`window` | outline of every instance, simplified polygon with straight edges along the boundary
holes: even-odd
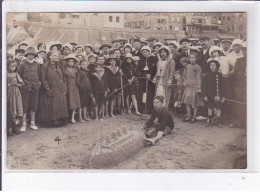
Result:
[[[199,18],[198,23],[202,23],[202,19],[200,19]]]
[[[234,21],[234,16],[232,16],[232,21]]]
[[[191,23],[194,23],[195,21],[195,19],[193,17],[191,20]]]
[[[232,25],[232,31],[234,31],[234,25]]]
[[[222,17],[219,17],[219,21],[223,20],[222,19]]]
[[[170,25],[170,29],[171,31],[173,27],[171,26],[173,25]]]
[[[116,16],[116,22],[119,23],[120,19],[119,21],[119,16]]]
[[[177,19],[178,23],[180,21],[180,17],[178,15]]]
[[[225,16],[223,16],[223,21],[225,21]]]
[[[113,22],[112,16],[109,16],[109,22]]]
[[[228,16],[227,19],[227,21],[230,21],[230,16]]]

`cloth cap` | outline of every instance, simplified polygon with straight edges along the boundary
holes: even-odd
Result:
[[[154,100],[156,99],[159,100],[162,104],[164,100],[164,97],[159,95],[157,96],[156,96],[152,99]]]
[[[190,43],[190,40],[187,38],[183,38],[182,40],[181,38],[180,44],[182,44],[184,42]]]
[[[85,44],[84,47],[89,47],[93,52],[93,46],[90,44]]]
[[[167,44],[170,45],[174,45],[177,49],[181,46],[180,45],[177,41],[171,41]]]
[[[102,44],[100,48],[101,51],[104,47],[112,48],[111,47],[109,44]]]
[[[26,58],[28,54],[31,54],[35,56],[36,58],[37,54],[36,51],[34,47],[28,47],[25,52],[25,56]]]

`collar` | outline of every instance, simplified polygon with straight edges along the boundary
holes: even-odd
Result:
[[[164,111],[165,108],[163,107],[159,109],[155,109],[156,112],[160,112]]]

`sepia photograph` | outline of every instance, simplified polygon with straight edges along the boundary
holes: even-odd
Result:
[[[6,17],[6,51],[6,64],[3,64],[6,74],[6,99],[1,99],[6,105],[7,124],[3,134],[6,139],[6,170],[90,170],[94,169],[147,170],[164,169],[168,170],[199,169],[247,169],[247,12],[7,12]]]

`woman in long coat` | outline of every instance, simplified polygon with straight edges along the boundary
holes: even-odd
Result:
[[[246,91],[247,83],[247,79],[246,70],[247,64],[246,49],[246,45],[242,45],[242,51],[244,55],[244,57],[237,59],[235,66],[234,73],[231,78],[232,82],[232,99],[236,101],[243,102],[241,103],[234,103],[233,101],[232,105],[231,122],[231,127],[235,126],[243,128],[246,128],[247,124],[247,105],[246,107],[247,95],[247,89]],[[246,103],[245,104],[241,104],[244,103]]]
[[[65,124],[68,117],[67,100],[66,96],[67,90],[66,82],[63,70],[59,60],[59,55],[57,51],[51,51],[48,55],[48,59],[49,59],[46,63],[41,66],[40,78],[42,85],[40,96],[39,104],[38,117],[41,122],[47,126],[55,126]]]

